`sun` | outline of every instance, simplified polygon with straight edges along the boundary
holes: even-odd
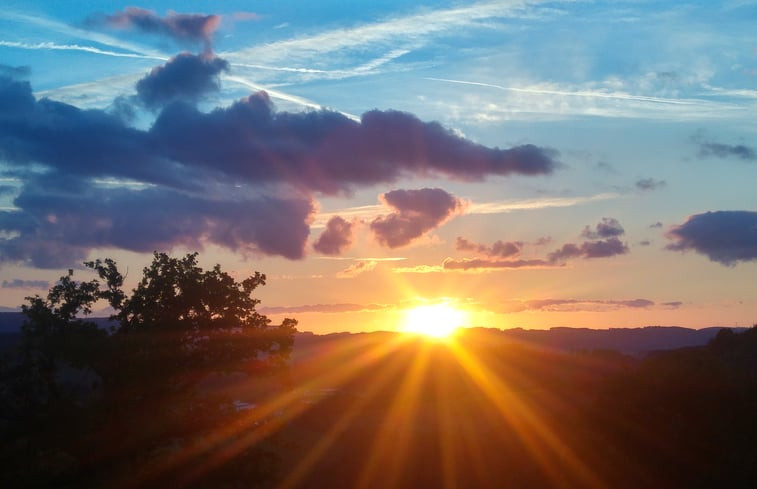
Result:
[[[468,314],[464,311],[446,303],[435,304],[418,306],[405,311],[400,326],[400,330],[407,333],[421,334],[430,337],[440,339],[447,338],[454,334],[457,328],[465,326],[468,320]]]

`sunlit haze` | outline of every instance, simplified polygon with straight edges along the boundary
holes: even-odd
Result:
[[[457,329],[468,325],[468,316],[464,311],[447,304],[439,303],[440,304],[422,305],[409,309],[404,312],[400,330],[407,333],[421,334],[433,338],[446,338],[454,334]]]

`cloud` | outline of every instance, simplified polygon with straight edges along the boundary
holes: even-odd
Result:
[[[448,258],[443,261],[442,270],[460,270],[464,271],[475,270],[509,269],[524,268],[541,268],[554,266],[554,264],[541,259],[515,260],[470,259],[456,260]]]
[[[378,262],[373,260],[363,260],[349,266],[343,270],[337,273],[337,278],[353,278],[361,274],[374,270]]]
[[[590,226],[587,225],[581,233],[582,236],[588,239],[597,239],[615,237],[623,235],[625,231],[617,219],[613,218],[603,217],[600,222],[596,225],[595,230],[591,230]]]
[[[158,108],[176,100],[181,100],[194,103],[198,101],[206,94],[216,92],[221,88],[218,76],[222,71],[228,71],[229,66],[226,61],[211,54],[204,54],[196,55],[188,53],[182,53],[170,59],[163,65],[153,68],[150,73],[136,83],[137,96],[148,108]]]
[[[497,312],[506,313],[514,313],[528,311],[553,312],[581,312],[585,311],[594,312],[602,312],[628,308],[634,309],[649,308],[655,306],[655,302],[648,299],[639,298],[628,300],[558,299],[544,299],[524,301],[507,301],[489,306]],[[671,302],[663,304],[670,307]]]
[[[420,274],[433,273],[439,273],[445,271],[441,265],[417,265],[419,266],[405,267],[396,267],[392,269],[392,273],[416,273]]]
[[[22,79],[28,77],[32,70],[27,66],[11,66],[0,63],[0,76],[7,77],[13,79]]]
[[[339,255],[352,244],[353,236],[353,224],[338,216],[334,216],[327,223],[326,228],[313,245],[314,250],[326,255]]]
[[[464,202],[443,190],[438,188],[424,188],[415,190],[394,190],[381,195],[381,200],[396,211],[388,215],[376,218],[370,223],[370,227],[378,241],[383,245],[394,248],[406,245],[423,234],[437,227],[464,207]]]
[[[356,312],[386,309],[388,306],[380,304],[371,304],[363,305],[351,303],[338,303],[336,304],[318,304],[294,306],[275,306],[261,307],[260,312],[267,315],[276,314],[309,313],[335,313]]]
[[[136,7],[128,7],[111,15],[99,15],[88,18],[87,24],[91,26],[102,25],[117,29],[133,29],[146,33],[164,36],[180,42],[203,42],[206,46],[210,45],[212,36],[220,22],[220,16],[216,15],[192,14],[180,14],[170,11],[167,16],[161,17],[152,11]]]
[[[456,249],[459,251],[473,251],[487,256],[505,258],[511,257],[519,254],[523,246],[523,242],[519,241],[515,241],[507,242],[499,240],[495,242],[490,246],[485,245],[472,242],[462,237],[457,237],[456,242]]]
[[[42,268],[68,266],[85,258],[91,248],[112,247],[140,252],[168,249],[178,245],[200,249],[210,242],[241,253],[260,253],[298,259],[304,257],[304,248],[309,232],[308,221],[314,210],[313,202],[304,198],[288,198],[262,197],[254,199],[232,201],[214,200],[156,187],[136,191],[126,188],[87,188],[53,193],[41,188],[26,187],[14,202],[22,210],[17,212],[0,212],[0,229],[17,233],[15,237],[0,241],[0,262],[19,262]]]
[[[734,266],[740,261],[748,261],[757,260],[757,212],[751,211],[717,211],[689,216],[683,224],[675,226],[667,233],[667,238],[676,241],[668,245],[666,249],[681,251],[693,250],[698,253],[706,255],[710,260],[728,266]]]
[[[662,228],[663,225],[662,222],[658,221],[654,223],[649,225],[649,228],[653,228],[651,229],[658,228]]]
[[[18,211],[0,213],[0,232],[17,234],[12,238],[0,240],[0,262],[17,261],[42,267],[67,266],[84,258],[92,247],[109,246],[137,251],[151,251],[180,244],[195,246],[213,243],[243,252],[253,251],[296,259],[302,257],[313,209],[313,193],[338,194],[363,186],[394,181],[404,176],[438,174],[461,180],[480,180],[491,175],[551,173],[557,164],[554,151],[527,145],[508,149],[490,148],[473,143],[434,123],[426,123],[407,113],[371,111],[358,122],[336,112],[325,110],[296,113],[276,112],[264,91],[207,113],[184,100],[176,100],[159,110],[154,124],[146,130],[127,125],[129,120],[109,110],[85,110],[46,98],[36,99],[28,82],[0,76],[0,156],[8,174],[22,181],[14,205]],[[373,221],[373,230],[388,246],[400,246],[436,227],[462,208],[462,201],[437,188],[417,191],[396,191],[385,194],[385,200],[396,212]],[[215,58],[208,54],[199,57],[180,55],[147,77],[141,95],[157,104],[179,93],[184,98],[199,98],[205,91],[190,83],[171,95],[158,88],[179,79],[169,71],[186,62],[195,67]],[[105,180],[137,183],[103,190],[96,182]],[[206,82],[221,65],[217,63],[201,76]],[[277,196],[285,191],[301,196],[287,200]]]
[[[757,151],[755,148],[741,144],[733,145],[711,142],[699,142],[699,151],[698,155],[700,158],[704,158],[713,156],[722,158],[733,157],[748,161],[757,161]]]
[[[11,280],[2,280],[2,288],[21,289],[49,289],[50,285],[48,281],[40,280],[28,280],[20,279],[16,278]]]
[[[652,177],[648,178],[640,179],[635,182],[635,186],[639,189],[643,191],[649,191],[658,189],[664,187],[667,183],[663,180],[655,180]]]
[[[176,103],[166,107],[158,117],[150,132],[161,152],[170,158],[194,166],[214,169],[235,177],[258,182],[287,182],[305,189],[331,194],[348,191],[356,185],[365,186],[397,180],[400,176],[438,174],[461,180],[481,180],[490,175],[526,174],[531,175],[551,173],[556,165],[553,151],[530,145],[519,146],[505,150],[487,148],[460,137],[436,123],[424,123],[411,114],[392,111],[371,111],[364,114],[359,122],[333,111],[324,110],[299,113],[275,113],[269,98],[263,91],[243,99],[224,109],[217,109],[207,115],[188,105]]]
[[[564,244],[560,249],[548,254],[548,260],[552,263],[558,262],[570,258],[582,257],[586,259],[609,257],[629,253],[628,246],[615,237],[604,240],[585,242],[579,245],[572,243]]]

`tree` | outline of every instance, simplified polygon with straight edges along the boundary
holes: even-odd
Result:
[[[285,366],[292,348],[296,321],[287,318],[278,326],[255,310],[260,301],[252,296],[256,288],[265,284],[266,276],[258,272],[239,282],[218,266],[206,271],[197,265],[197,252],[177,259],[157,252],[131,295],[123,290],[124,278],[113,259],[85,262],[100,278],[84,282],[74,282],[71,271],[52,287],[45,299],[35,295],[23,309],[26,316],[19,353],[3,368],[0,401],[8,425],[17,428],[2,434],[29,447],[29,437],[55,452],[55,460],[67,460],[66,474],[96,473],[91,480],[107,481],[108,472],[129,471],[147,455],[168,445],[185,444],[215,428],[230,413],[230,400],[202,394],[198,384],[212,374],[222,372],[272,372]],[[97,301],[106,300],[114,310],[108,330],[86,319]],[[93,385],[85,397],[79,389],[63,389],[65,376],[85,379]],[[30,485],[62,484],[59,471],[46,478],[37,476]],[[12,450],[0,453],[0,462],[19,464]],[[89,485],[75,477],[78,486]],[[15,407],[15,415],[4,407]],[[38,474],[40,461],[32,471]]]

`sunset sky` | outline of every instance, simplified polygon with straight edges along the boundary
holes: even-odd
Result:
[[[5,1],[0,16],[0,307],[14,311],[27,295],[41,294],[70,267],[80,279],[92,278],[80,265],[85,259],[116,258],[132,287],[154,251],[199,252],[204,267],[219,263],[241,280],[257,269],[268,276],[259,309],[276,321],[294,316],[301,330],[319,332],[397,329],[408,308],[443,303],[466,312],[465,325],[507,328],[752,325],[757,316],[757,1],[717,2],[552,2],[530,1],[461,2],[292,2],[154,2],[135,6],[113,2]]]

